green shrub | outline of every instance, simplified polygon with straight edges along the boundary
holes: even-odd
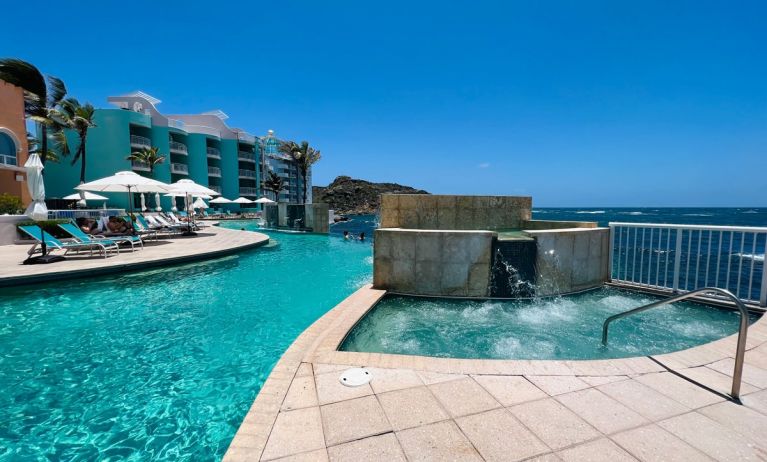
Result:
[[[22,213],[23,207],[21,199],[19,197],[6,193],[2,193],[4,194],[0,194],[0,215],[7,214],[17,214]]]

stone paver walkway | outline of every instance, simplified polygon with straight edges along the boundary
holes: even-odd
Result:
[[[70,253],[66,256],[67,260],[51,264],[35,265],[24,265],[20,263],[27,257],[27,251],[31,245],[12,245],[0,246],[0,286],[6,286],[92,275],[99,275],[173,264],[221,256],[266,244],[270,240],[266,234],[227,229],[216,226],[205,227],[194,237],[177,237],[155,240],[146,240],[143,250],[132,251],[123,247],[118,255],[110,252],[107,259],[95,255],[91,257],[86,253],[79,255]]]
[[[742,393],[742,405],[727,400],[735,341],[731,338],[682,352],[650,358],[598,361],[474,361],[392,355],[350,353],[334,351],[347,331],[383,294],[366,286],[304,331],[275,367],[230,446],[224,460],[337,461],[420,461],[461,460],[514,461],[630,461],[767,460],[767,330],[763,319],[751,326]],[[367,366],[374,377],[370,384],[354,388],[343,386],[338,379],[341,372],[353,365]]]

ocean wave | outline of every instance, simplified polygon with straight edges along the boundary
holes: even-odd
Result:
[[[628,215],[634,215],[632,216],[640,215],[644,215],[644,213],[639,211],[633,211],[629,212],[619,212],[619,214]]]
[[[747,214],[756,214],[760,212],[756,210],[755,210],[747,210],[740,213]]]
[[[598,210],[596,211],[577,211],[574,213],[579,214],[602,214],[607,213],[603,210]]]
[[[741,258],[745,260],[753,260],[756,262],[764,262],[765,258],[764,254],[754,254],[742,253],[744,254],[739,253],[735,253],[730,256],[734,258],[736,257]]]
[[[707,217],[714,216],[714,214],[698,213],[693,213],[689,214],[682,214],[682,216],[697,217]]]

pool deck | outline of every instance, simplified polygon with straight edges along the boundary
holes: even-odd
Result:
[[[226,454],[224,461],[267,460],[295,461],[516,460],[554,461],[767,460],[767,320],[761,318],[749,329],[740,405],[728,399],[735,352],[735,336],[671,354],[623,359],[580,361],[471,360],[337,351],[347,332],[385,293],[365,285],[304,331],[278,361],[243,421]],[[373,373],[372,383],[351,389],[339,383],[340,372],[352,366],[365,366]]]
[[[226,229],[215,226],[204,227],[195,237],[177,237],[145,241],[143,249],[133,252],[128,248],[122,247],[119,254],[110,252],[107,259],[95,255],[91,257],[87,253],[66,255],[67,260],[51,264],[33,265],[24,265],[20,263],[27,257],[28,245],[0,245],[0,287],[108,274],[176,264],[219,257],[268,244],[269,237],[261,233]]]

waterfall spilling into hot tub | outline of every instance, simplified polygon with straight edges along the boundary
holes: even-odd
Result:
[[[535,273],[536,243],[533,239],[517,240],[501,240],[495,239],[493,243],[493,254],[490,283],[490,297],[515,298],[531,297],[535,296]]]

